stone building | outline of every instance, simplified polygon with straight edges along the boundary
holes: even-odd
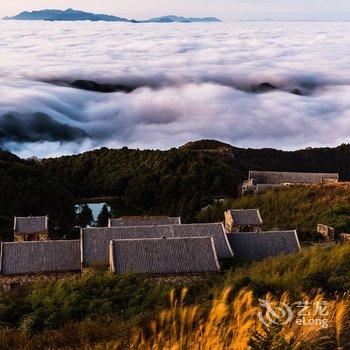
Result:
[[[273,231],[254,233],[249,234],[241,233],[227,234],[234,256],[238,260],[261,260],[273,256],[277,256],[283,254],[292,254],[300,251],[300,245],[296,229],[289,231]]]
[[[48,240],[48,216],[32,216],[28,217],[14,217],[14,242],[33,241],[43,241]]]
[[[195,224],[173,225],[143,226],[115,227],[91,228],[86,228],[81,230],[82,258],[83,267],[89,267],[95,264],[108,262],[109,256],[109,245],[111,240],[137,239],[168,238],[209,237],[213,237],[215,249],[219,260],[229,259],[234,257],[226,235],[222,223],[211,223],[207,224]]]
[[[128,273],[132,272],[140,274],[144,274],[160,276],[169,275],[184,275],[193,274],[214,273],[219,271],[220,267],[216,253],[213,237],[175,237],[171,238],[132,239],[116,240],[110,241],[110,265],[113,272],[120,273]]]
[[[225,230],[227,233],[242,232],[260,232],[263,222],[260,213],[258,209],[229,209],[225,214]]]
[[[336,173],[316,173],[294,172],[286,172],[264,171],[249,171],[248,179],[244,181],[241,187],[243,194],[247,192],[263,192],[272,187],[277,187],[285,185],[302,184],[334,183],[339,181],[339,175]]]
[[[81,271],[81,247],[80,240],[68,240],[66,241],[49,241],[15,242],[4,242],[1,244],[0,267],[2,275],[28,275],[43,274],[48,273]]]

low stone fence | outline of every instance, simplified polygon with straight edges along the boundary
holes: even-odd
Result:
[[[340,236],[340,242],[343,243],[350,243],[350,234],[346,233],[341,233]]]
[[[0,290],[10,292],[15,292],[19,287],[24,285],[29,284],[36,282],[40,282],[45,283],[58,280],[64,278],[70,277],[74,277],[78,278],[82,274],[79,272],[67,272],[63,273],[57,273],[34,275],[23,275],[1,276],[0,279]]]
[[[334,241],[335,237],[335,232],[334,228],[331,227],[323,224],[318,224],[317,227],[317,233],[322,236],[325,241]]]

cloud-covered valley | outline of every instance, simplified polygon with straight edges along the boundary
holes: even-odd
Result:
[[[74,153],[102,146],[115,147],[168,148],[201,138],[214,138],[239,146],[295,149],[310,146],[331,146],[350,141],[350,47],[347,42],[350,31],[350,23],[322,23],[282,22],[202,24],[152,24],[24,22],[1,21],[0,27],[0,146],[25,157],[35,155],[40,157]],[[108,85],[89,85],[73,84],[79,79]]]

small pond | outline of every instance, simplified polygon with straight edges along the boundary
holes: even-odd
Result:
[[[135,215],[139,215],[140,213],[136,210],[127,206],[124,202],[119,199],[117,200],[111,200],[98,202],[98,201],[89,202],[89,201],[85,202],[89,207],[92,211],[94,221],[96,224],[98,216],[101,211],[103,206],[106,204],[112,215],[112,217],[117,217]],[[77,204],[75,208],[77,213],[79,209],[79,204]]]

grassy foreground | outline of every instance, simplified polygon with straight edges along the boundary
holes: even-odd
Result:
[[[257,349],[261,350],[272,349],[348,349],[350,345],[350,336],[348,331],[349,323],[350,300],[346,297],[327,302],[327,316],[318,323],[314,321],[314,314],[318,314],[316,309],[318,304],[325,300],[323,295],[319,293],[312,297],[308,295],[303,295],[303,301],[311,304],[310,314],[303,319],[304,324],[298,323],[298,310],[294,309],[294,315],[290,322],[284,324],[285,319],[266,327],[257,316],[260,312],[265,312],[257,302],[252,291],[242,289],[234,299],[230,298],[231,288],[226,288],[219,297],[214,300],[208,313],[203,314],[197,305],[191,306],[184,306],[184,296],[188,290],[184,289],[179,300],[174,300],[174,292],[170,296],[171,305],[168,310],[162,311],[146,330],[136,331],[130,348],[140,350],[163,349],[170,349],[175,350],[188,349],[199,350],[204,349],[213,350],[232,349],[236,350]],[[293,305],[292,301],[286,293],[279,299],[274,299],[270,293],[263,297],[276,308],[282,303]],[[114,346],[120,345],[115,341]]]
[[[292,256],[283,256],[241,266],[233,264],[219,275],[193,278],[179,278],[157,279],[132,275],[118,276],[105,271],[86,272],[79,278],[70,277],[44,284],[36,283],[13,294],[2,293],[0,297],[0,348],[21,349],[66,348],[164,349],[239,349],[249,345],[253,349],[331,349],[341,345],[345,349],[348,341],[344,327],[349,330],[350,244],[326,248],[316,247]],[[300,300],[328,300],[329,328],[299,326],[295,322],[266,328],[259,324],[255,316],[260,309],[258,298],[266,299],[274,303],[278,300],[290,303]],[[203,344],[196,347],[192,344]]]

